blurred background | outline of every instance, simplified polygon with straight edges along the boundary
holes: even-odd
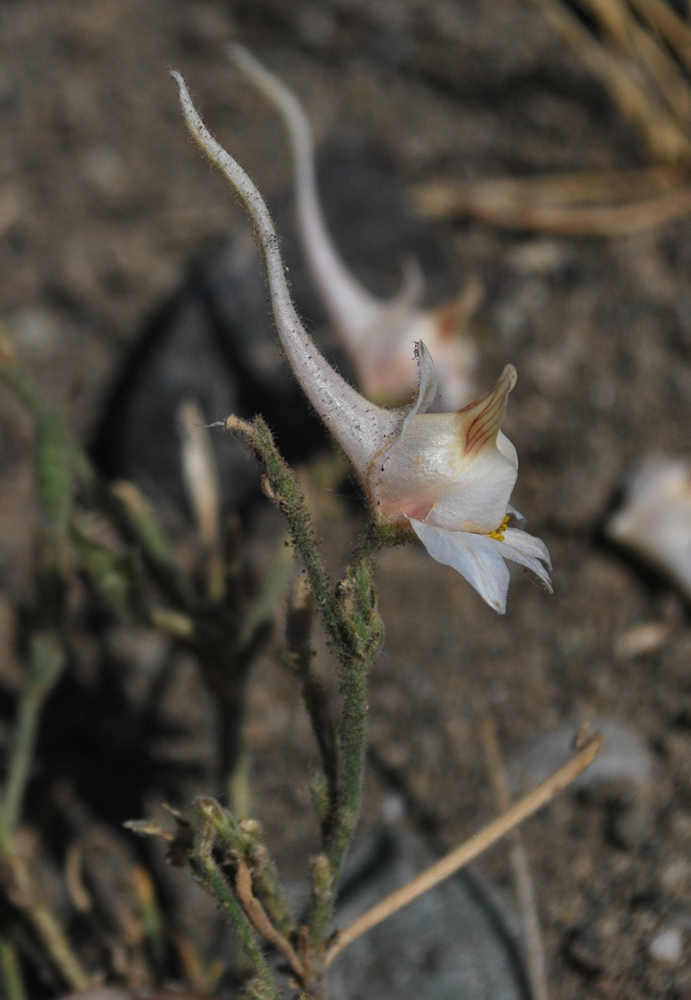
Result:
[[[478,391],[488,389],[508,361],[519,369],[504,428],[522,463],[513,502],[553,555],[554,596],[514,573],[506,617],[498,617],[459,576],[412,545],[383,553],[378,578],[387,640],[369,682],[371,745],[363,819],[366,828],[414,829],[437,850],[449,849],[496,813],[478,737],[478,718],[491,712],[508,762],[531,740],[566,723],[607,718],[624,726],[645,763],[639,772],[615,765],[606,784],[560,798],[525,827],[555,997],[691,997],[691,623],[687,598],[668,579],[607,541],[604,526],[637,463],[653,455],[691,456],[691,219],[683,214],[640,232],[574,235],[522,225],[499,225],[466,210],[421,214],[420,185],[649,169],[651,160],[640,133],[585,64],[530,0],[109,0],[5,0],[0,7],[0,312],[23,363],[52,407],[64,407],[70,425],[107,475],[130,475],[155,502],[184,562],[194,532],[177,467],[176,402],[196,393],[208,421],[266,410],[286,455],[302,463],[327,447],[307,409],[296,416],[298,394],[272,343],[259,266],[244,211],[187,137],[168,69],[182,72],[207,123],[275,207],[299,307],[334,358],[340,352],[305,273],[293,227],[289,146],[276,113],[229,64],[223,45],[239,38],[299,95],[314,130],[326,210],[334,238],[359,278],[380,295],[396,290],[403,256],[417,254],[428,278],[428,302],[440,304],[473,282],[482,291],[468,327],[479,348]],[[167,921],[207,964],[222,933],[215,908],[182,872],[166,867],[159,849],[134,840],[119,824],[213,789],[215,708],[191,658],[150,630],[123,625],[97,605],[74,626],[68,669],[46,705],[21,840],[67,919],[72,905],[58,877],[77,842],[89,891],[103,902],[104,965],[118,978],[136,984],[126,932],[132,865],[151,868]],[[282,605],[275,634],[250,677],[246,729],[254,808],[283,872],[297,880],[318,836],[307,784],[318,758],[296,686],[280,662]],[[0,387],[0,748],[6,756],[23,668],[24,620],[36,597],[31,421],[11,393]],[[282,531],[280,519],[259,497],[256,473],[217,432],[225,510],[238,509],[257,574]],[[355,490],[347,484],[313,494],[327,562],[336,570],[365,521]],[[505,852],[500,845],[480,861],[479,870],[511,892]],[[56,992],[47,972],[31,984],[38,997]],[[678,946],[666,951],[652,944],[671,928]],[[576,11],[583,27],[601,36],[586,8]],[[252,349],[254,330],[261,328],[265,352]],[[170,967],[182,974],[184,945]]]

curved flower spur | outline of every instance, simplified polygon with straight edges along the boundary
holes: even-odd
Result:
[[[425,279],[416,263],[410,260],[406,267],[404,287],[392,300],[384,301],[371,294],[347,268],[329,235],[318,196],[312,133],[307,117],[297,97],[243,46],[233,43],[227,48],[231,61],[279,111],[289,134],[293,153],[297,210],[300,233],[311,274],[333,323],[349,353],[362,388],[367,396],[387,404],[407,399],[416,377],[412,347],[418,341],[423,339],[435,356],[442,409],[453,410],[472,400],[475,394],[474,379],[477,366],[477,347],[464,329],[482,294],[478,282],[470,282],[457,301],[434,308],[421,308]]]
[[[291,301],[275,229],[264,201],[247,174],[208,132],[193,104],[181,75],[174,72],[187,125],[199,147],[234,187],[253,220],[266,267],[270,301],[277,332],[287,360],[309,400],[354,467],[378,524],[413,530],[433,558],[458,570],[494,610],[504,614],[509,578],[506,558],[525,566],[550,590],[548,550],[542,541],[510,525],[515,512],[509,503],[517,475],[517,451],[501,431],[508,395],[516,381],[516,370],[509,364],[493,388],[470,405],[451,413],[426,413],[438,391],[431,355],[422,341],[416,347],[420,381],[415,399],[409,406],[389,411],[366,400],[327,363],[305,330]]]

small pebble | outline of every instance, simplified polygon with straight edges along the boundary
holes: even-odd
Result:
[[[382,817],[386,822],[395,823],[401,820],[405,814],[405,801],[401,795],[394,793],[389,793],[383,799],[381,805],[381,811]]]
[[[41,361],[49,360],[61,344],[61,333],[60,324],[55,314],[49,310],[37,306],[24,309],[16,313],[12,318],[12,326],[14,341],[25,356],[32,360]]]
[[[662,886],[666,892],[687,897],[691,884],[691,862],[683,857],[672,861],[663,868],[660,879]]]
[[[562,268],[566,260],[566,252],[564,247],[555,241],[547,240],[532,240],[516,247],[507,255],[510,266],[519,273],[525,275],[543,275],[552,273]]]
[[[663,646],[670,635],[671,627],[667,622],[646,622],[633,627],[619,636],[616,640],[614,647],[614,654],[617,659],[629,660],[641,655],[655,652]]]
[[[664,930],[653,939],[648,947],[649,956],[654,960],[658,962],[671,964],[679,962],[682,956],[682,948],[683,944],[681,932],[676,928],[669,928]]]

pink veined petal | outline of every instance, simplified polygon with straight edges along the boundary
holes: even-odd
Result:
[[[485,535],[461,531],[451,531],[411,518],[409,523],[433,559],[445,565],[449,565],[462,575],[494,610],[503,615],[506,609],[506,598],[510,576],[509,571],[494,541]]]
[[[518,563],[529,569],[543,582],[550,592],[552,591],[551,581],[547,570],[552,568],[551,560],[546,546],[542,540],[519,529],[508,528],[503,530],[504,540],[490,539],[504,558]]]

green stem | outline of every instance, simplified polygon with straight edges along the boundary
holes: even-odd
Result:
[[[335,813],[335,819],[329,836],[326,856],[328,877],[320,869],[318,882],[316,876],[317,872],[313,870],[313,905],[310,920],[310,938],[314,943],[323,941],[333,910],[337,886],[346,854],[354,834],[359,814],[366,753],[367,670],[364,665],[353,663],[344,674],[341,687],[343,709],[341,731],[341,771]]]
[[[275,501],[286,516],[295,547],[302,560],[324,624],[340,659],[347,659],[352,652],[348,642],[348,630],[338,603],[334,598],[329,579],[320,557],[309,511],[297,477],[277,450],[269,428],[261,417],[256,417],[253,427],[252,444],[267,473],[270,489]]]
[[[365,538],[338,589],[343,615],[350,632],[349,644],[353,652],[340,662],[341,685],[340,760],[338,788],[334,817],[325,846],[330,880],[327,890],[324,873],[319,872],[319,884],[313,873],[314,901],[310,922],[311,941],[320,941],[324,938],[333,909],[337,887],[344,861],[355,830],[359,813],[366,753],[367,677],[369,669],[383,642],[383,625],[377,609],[377,598],[372,575],[374,555],[385,542],[385,535],[372,529]]]
[[[26,994],[21,970],[16,949],[12,941],[2,935],[0,939],[0,976],[3,985],[5,1000],[26,1000]]]
[[[282,891],[274,863],[263,841],[261,825],[254,821],[238,824],[233,814],[221,808],[216,800],[209,798],[197,799],[197,807],[204,820],[211,824],[219,844],[231,854],[237,853],[244,857],[250,866],[255,891],[274,925],[282,934],[289,937],[298,929]]]
[[[314,652],[312,646],[313,596],[306,575],[301,575],[296,582],[289,602],[286,624],[287,651],[285,657],[286,664],[300,683],[306,710],[311,723],[320,754],[328,792],[327,799],[318,806],[321,819],[323,840],[328,837],[334,817],[337,803],[339,772],[339,753],[337,729],[332,714],[328,696],[313,667]]]
[[[381,547],[402,541],[401,529],[371,525],[341,583],[334,593],[321,559],[308,508],[297,477],[278,452],[268,427],[261,417],[257,417],[252,425],[230,417],[226,428],[242,432],[266,470],[265,490],[286,516],[295,547],[302,560],[321,618],[339,662],[341,682],[340,762],[333,815],[323,827],[326,855],[313,870],[313,906],[310,921],[310,939],[317,948],[326,932],[342,867],[358,819],[365,762],[366,738],[366,683],[368,670],[383,642],[383,625],[377,610],[377,599],[372,574],[372,560]],[[323,731],[320,700],[310,689],[306,700],[315,730]],[[332,777],[331,748],[325,744],[321,749],[325,757],[327,780]]]
[[[0,805],[3,821],[9,836],[19,821],[23,798],[30,769],[43,704],[60,677],[65,663],[65,654],[61,640],[55,632],[46,630],[34,633],[31,640],[29,675],[20,701],[19,714],[9,766],[7,783]]]
[[[366,754],[367,668],[360,664],[353,664],[343,677],[342,686],[343,715],[341,728],[342,772],[336,812],[337,820],[329,843],[328,856],[332,872],[334,889],[338,880],[344,859],[355,829],[359,812]]]
[[[211,846],[202,844],[198,847],[194,857],[196,864],[198,877],[207,890],[218,900],[238,932],[239,937],[260,981],[267,991],[267,999],[282,1000],[261,950],[257,944],[251,926],[239,904],[230,890],[218,866],[211,855]]]
[[[29,683],[21,700],[16,730],[14,736],[14,745],[2,805],[5,821],[9,830],[14,830],[18,822],[25,788],[30,769],[36,737],[41,704],[34,685]]]
[[[122,498],[121,491],[115,493],[105,484],[83,454],[79,452],[79,461],[75,471],[84,484],[92,489],[94,505],[105,514],[125,542],[136,547],[141,552],[142,560],[155,583],[176,609],[191,613],[196,605],[186,581],[173,561],[166,552],[161,551],[159,540],[139,510]]]
[[[113,523],[125,541],[138,547],[151,576],[162,591],[178,609],[191,610],[194,602],[187,583],[178,568],[167,541],[158,524],[154,511],[146,499],[134,484],[124,481],[117,482],[110,488],[102,481],[85,456],[81,453],[76,471],[85,484],[93,489],[96,502]]]

